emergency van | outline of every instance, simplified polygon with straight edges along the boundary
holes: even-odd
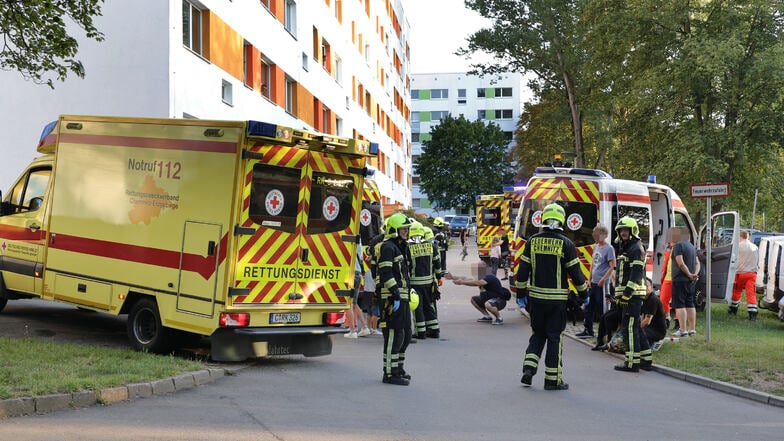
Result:
[[[502,228],[506,229],[510,242],[513,238],[514,222],[518,215],[526,187],[520,187],[504,186],[503,194],[483,195],[476,196],[475,209],[477,216],[477,242],[478,254],[481,260],[488,264],[492,241],[496,238],[501,238],[500,232]]]
[[[8,299],[41,298],[114,315],[127,314],[127,334],[134,349],[165,353],[194,336],[210,336],[211,358],[220,361],[237,361],[260,356],[295,354],[314,356],[332,353],[331,334],[344,332],[334,324],[348,304],[353,284],[366,158],[371,154],[370,143],[253,121],[221,121],[80,116],[62,116],[43,130],[37,152],[44,154],[33,161],[0,200],[0,305],[4,306]]]
[[[641,242],[646,248],[646,272],[658,289],[664,267],[664,252],[667,245],[667,233],[670,226],[686,227],[689,233],[689,240],[700,248],[696,228],[684,204],[676,192],[668,186],[650,182],[616,179],[604,171],[595,169],[554,167],[539,167],[528,181],[521,210],[515,224],[515,237],[511,244],[516,275],[525,240],[540,231],[542,211],[546,205],[555,202],[564,208],[566,217],[562,233],[576,244],[583,274],[588,280],[594,244],[592,229],[599,223],[609,230],[608,243],[613,244],[617,236],[614,228],[619,218],[629,216],[637,221]],[[711,293],[714,298],[729,298],[734,280],[734,265],[737,259],[737,238],[734,242],[712,254],[712,267]],[[738,217],[736,211],[714,215],[713,229],[726,225],[734,225],[737,233]],[[720,265],[719,261],[726,258],[727,265]],[[698,289],[706,293],[704,286],[698,285]],[[703,251],[702,272],[705,267]],[[706,279],[701,275],[701,284]]]

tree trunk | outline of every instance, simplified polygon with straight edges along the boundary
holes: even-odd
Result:
[[[573,81],[570,77],[568,71],[563,71],[564,84],[567,94],[571,116],[573,131],[575,151],[575,161],[574,166],[580,168],[584,167],[584,154],[583,147],[582,124],[581,114],[577,104]]]

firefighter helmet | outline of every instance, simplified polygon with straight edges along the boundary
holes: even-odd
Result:
[[[409,294],[409,307],[411,311],[415,310],[419,306],[420,300],[419,296],[415,290],[411,289],[410,293]]]
[[[433,222],[433,225],[436,227],[441,228],[447,225],[442,217],[436,217]]]
[[[632,218],[628,216],[624,216],[618,220],[618,222],[615,228],[616,232],[623,228],[629,228],[631,236],[639,239],[639,228],[637,222]]]
[[[409,231],[409,236],[410,238],[417,237],[423,237],[425,234],[424,226],[419,222],[418,221],[414,221],[413,223],[412,221]],[[409,218],[410,222],[411,218]]]
[[[423,235],[424,240],[430,240],[434,238],[434,234],[431,228],[426,226],[424,226],[424,237]]]
[[[402,228],[406,229],[410,228],[411,224],[408,219],[404,214],[400,213],[394,213],[386,219],[385,223],[386,237],[389,238],[396,238],[399,234],[398,230]]]
[[[565,222],[565,212],[562,207],[555,203],[547,204],[542,213],[541,221],[544,226],[553,229],[562,229],[562,226]]]

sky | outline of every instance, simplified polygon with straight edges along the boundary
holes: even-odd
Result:
[[[488,60],[488,56],[474,58],[467,60],[454,54],[459,48],[467,46],[466,39],[472,33],[482,28],[490,27],[491,22],[472,10],[465,8],[464,0],[402,0],[405,18],[410,25],[411,73],[465,72],[471,68],[469,64]]]

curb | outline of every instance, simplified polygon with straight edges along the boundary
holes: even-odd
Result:
[[[110,405],[117,402],[132,401],[157,395],[162,395],[192,388],[215,381],[227,375],[232,375],[248,365],[226,368],[208,368],[148,382],[134,383],[123,386],[106,387],[96,391],[81,391],[69,393],[40,395],[36,397],[25,397],[0,400],[0,418],[7,418],[25,415],[41,414],[68,409],[89,407],[97,405]]]
[[[725,393],[769,405],[779,407],[784,407],[784,397],[779,396],[757,391],[721,381],[678,370],[670,367],[658,365],[653,363],[653,371],[684,381],[692,383]],[[586,346],[592,346],[590,342],[576,337],[571,333],[564,332],[565,335],[573,340],[581,343]],[[605,353],[620,359],[624,359],[621,354],[607,352]]]

